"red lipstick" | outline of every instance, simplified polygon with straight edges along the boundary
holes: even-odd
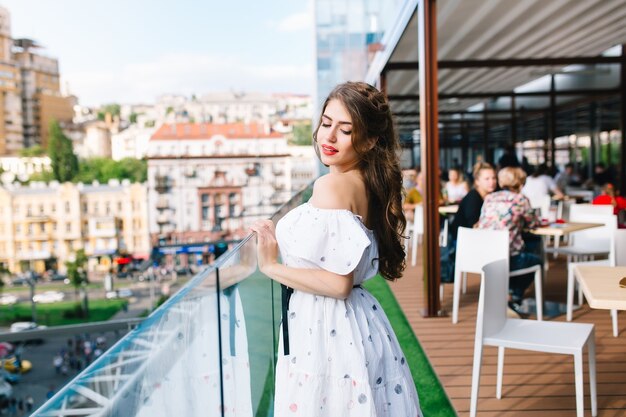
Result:
[[[321,146],[322,152],[326,155],[333,155],[339,152],[338,151],[336,148],[335,148],[329,145],[324,145],[326,144],[322,145]]]

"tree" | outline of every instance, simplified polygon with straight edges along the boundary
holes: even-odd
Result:
[[[77,182],[90,183],[95,180],[101,183],[106,183],[111,179],[120,179],[118,180],[128,179],[132,182],[145,182],[147,179],[147,161],[133,158],[125,158],[119,161],[115,161],[107,158],[90,158],[81,161],[79,172],[73,181]]]
[[[78,299],[79,291],[82,292],[82,309],[84,317],[88,317],[89,313],[88,308],[87,292],[84,287],[88,282],[87,272],[85,268],[87,261],[87,257],[83,249],[80,249],[76,252],[74,261],[66,261],[67,275],[72,286],[74,286],[75,292],[75,298]]]
[[[46,152],[44,148],[40,145],[34,145],[30,147],[22,149],[19,153],[21,157],[38,157],[45,156]]]
[[[312,128],[310,123],[302,123],[298,124],[294,124],[293,129],[293,137],[291,143],[295,145],[303,146],[312,144]]]
[[[71,181],[76,175],[79,169],[78,160],[73,151],[73,146],[71,141],[63,132],[57,120],[52,120],[49,127],[49,133],[48,154],[51,160],[52,170],[55,179],[61,183]]]

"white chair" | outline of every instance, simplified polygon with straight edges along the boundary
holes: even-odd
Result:
[[[536,209],[540,209],[542,219],[543,218],[549,218],[550,216],[551,197],[548,195],[541,195],[543,196],[528,197],[530,202],[531,208]]]
[[[406,231],[408,237],[405,241],[405,251],[407,258],[409,253],[409,247],[411,247],[411,258],[412,266],[416,266],[417,254],[417,247],[421,242],[424,231],[424,222],[423,205],[421,204],[415,205],[413,221],[407,222]]]
[[[568,255],[568,263],[571,261],[577,262],[583,258],[599,256],[608,256],[610,251],[611,236],[613,231],[617,229],[617,217],[611,213],[607,215],[605,214],[593,214],[587,211],[587,207],[582,210],[574,208],[579,205],[574,205],[571,207],[570,218],[570,222],[593,223],[602,223],[603,227],[596,227],[575,232],[570,235],[569,240],[569,245],[556,248],[545,248],[546,252]]]
[[[574,288],[577,283],[573,268],[577,265],[617,266],[626,266],[626,230],[616,229],[612,235],[611,250],[608,259],[595,261],[583,262],[572,262],[568,264],[567,302],[567,310],[566,315],[567,321],[572,321],[573,309]],[[618,318],[618,310],[611,310],[613,333],[614,337],[618,337],[619,333]],[[579,305],[582,305],[583,299],[582,291],[579,285],[579,294],[578,299]]]
[[[569,209],[570,216],[569,219],[571,221],[576,221],[572,219],[572,214],[575,217],[580,214],[605,215],[613,215],[613,207],[610,205],[579,204],[572,204]]]
[[[467,272],[481,274],[483,266],[492,261],[505,258],[509,260],[509,235],[508,230],[475,229],[459,227],[457,237],[454,283],[452,321],[455,325],[458,321],[461,288],[463,284],[463,292],[466,293]],[[535,287],[537,311],[537,320],[543,320],[542,275],[541,265],[531,267],[510,272],[509,276],[513,277],[531,273],[535,274]]]
[[[508,290],[508,259],[501,259],[485,266],[482,270],[476,329],[471,392],[470,417],[476,417],[483,346],[498,346],[496,398],[501,399],[505,348],[521,349],[551,353],[570,354],[574,356],[577,417],[584,417],[583,350],[586,344],[588,351],[590,391],[592,417],[597,414],[594,324],[548,322],[507,318],[507,308],[506,297]]]

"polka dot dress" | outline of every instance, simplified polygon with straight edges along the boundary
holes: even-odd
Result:
[[[289,330],[290,354],[285,356],[282,350],[282,332],[276,374],[275,416],[341,417],[422,417],[416,390],[407,363],[387,318],[376,299],[363,288],[354,288],[346,301],[297,291],[292,294],[287,317]],[[365,227],[358,216],[347,210],[319,209],[307,203],[291,211],[277,224],[276,233],[283,263],[291,267],[322,269],[344,275],[354,271],[354,285],[358,285],[378,272],[378,249],[373,232]]]

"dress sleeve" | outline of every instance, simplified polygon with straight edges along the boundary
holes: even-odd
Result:
[[[287,231],[290,236],[286,239],[289,243],[289,249],[290,254],[314,264],[321,268],[340,275],[345,275],[353,271],[359,263],[364,251],[371,243],[358,218],[348,210],[318,209],[312,207],[304,212],[292,223],[292,227]]]

